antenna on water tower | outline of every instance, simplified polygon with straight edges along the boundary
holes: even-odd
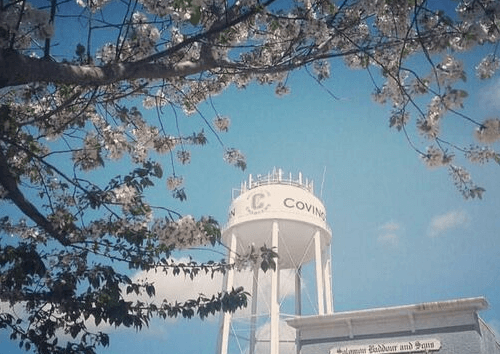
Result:
[[[271,292],[269,300],[270,333],[268,341],[270,345],[269,354],[284,354],[280,349],[280,307],[279,296],[280,270],[288,269],[295,271],[295,315],[300,317],[302,309],[301,301],[301,271],[302,265],[314,259],[318,315],[333,313],[333,299],[331,281],[331,267],[330,244],[332,234],[326,220],[326,211],[324,205],[314,194],[312,181],[304,180],[301,172],[295,180],[291,173],[287,179],[281,169],[275,170],[266,176],[258,175],[254,180],[250,174],[239,195],[234,195],[229,211],[229,220],[222,232],[222,240],[229,248],[229,264],[234,262],[235,254],[244,253],[252,247],[259,248],[265,245],[270,246],[278,255],[276,270],[269,270],[271,278]],[[258,278],[259,266],[253,270],[252,297],[250,323],[248,338],[248,354],[254,354],[257,342],[261,341],[256,335],[257,303],[265,300],[257,299],[259,284]],[[228,354],[233,314],[224,312],[221,319],[218,347],[218,354]],[[230,292],[234,285],[235,270],[231,269],[226,273],[224,281],[224,291]]]

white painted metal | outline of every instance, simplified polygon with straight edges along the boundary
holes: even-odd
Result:
[[[279,315],[280,311],[279,298],[279,268],[277,263],[276,269],[272,271],[271,278],[271,306],[270,310],[271,314],[270,325],[270,344],[271,348],[270,353],[273,354],[279,354]],[[278,222],[274,220],[272,230],[272,248],[279,252],[278,244],[279,242],[279,229]]]
[[[317,288],[318,312],[319,316],[325,314],[324,305],[324,288],[323,283],[324,275],[323,271],[322,254],[320,232],[316,231],[314,235],[315,257],[316,282]]]
[[[256,338],[256,321],[257,317],[258,295],[258,284],[259,266],[257,263],[254,267],[253,272],[252,296],[251,313],[250,339],[249,346],[249,354],[255,354]]]
[[[324,278],[325,296],[326,310],[326,314],[332,314],[334,310],[333,307],[333,291],[331,281],[332,277],[331,276],[331,255],[330,248],[325,249],[325,254],[323,258],[324,264],[323,270]]]
[[[301,267],[296,268],[295,277],[295,315],[299,317],[302,313],[302,309],[301,288]]]
[[[286,244],[287,252],[280,255],[280,262],[282,269],[296,268],[299,264],[311,261],[315,257],[312,248],[307,253],[303,253],[317,229],[319,230],[325,246],[330,244],[331,232],[326,222],[326,212],[321,202],[311,193],[306,189],[295,185],[279,184],[263,185],[252,188],[233,200],[229,214],[229,219],[222,236],[224,242],[228,243],[231,232],[236,232],[238,236],[238,251],[245,252],[254,244],[259,246],[271,244],[271,230],[273,220],[277,220],[280,225],[281,240]],[[254,180],[253,185],[258,184]]]
[[[221,323],[219,344],[219,348],[218,352],[221,354],[228,354],[229,336],[231,317],[231,312],[224,312]],[[225,279],[224,290],[229,293],[232,290],[234,282],[234,268],[232,268],[227,271]],[[234,263],[235,256],[235,252],[233,252],[237,247],[237,239],[233,232],[231,236],[230,248],[228,260],[230,264]]]

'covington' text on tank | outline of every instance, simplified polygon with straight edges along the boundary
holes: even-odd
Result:
[[[313,205],[306,202],[305,202],[291,198],[285,198],[283,201],[284,206],[288,208],[295,208],[299,210],[308,212],[316,216],[317,216],[323,220],[326,220],[326,216],[324,210],[321,209],[316,206]]]
[[[269,212],[284,211],[283,206],[286,210],[295,209],[303,213],[307,213],[324,221],[326,221],[326,213],[324,209],[314,204],[313,202],[289,197],[277,199],[272,199],[269,191],[261,191],[248,195],[244,204],[243,205],[245,213],[240,214],[242,215],[249,214],[253,215],[262,214]],[[238,214],[237,207],[230,209],[228,217],[229,220],[233,219]],[[275,204],[276,201],[280,204]],[[281,200],[281,202],[277,201]]]

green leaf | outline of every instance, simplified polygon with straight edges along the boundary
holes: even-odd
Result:
[[[201,7],[197,5],[191,13],[190,21],[192,25],[197,25],[199,22],[201,18]]]
[[[153,297],[155,294],[155,287],[152,285],[147,285],[146,288],[146,293],[147,293],[149,297]]]
[[[163,172],[161,166],[159,164],[155,164],[153,170],[153,175],[158,178],[161,179],[163,175]]]
[[[109,344],[109,336],[106,334],[102,333],[101,338],[101,344],[105,347],[107,347]]]
[[[500,154],[495,154],[494,157],[495,162],[500,165]]]
[[[78,335],[80,331],[80,327],[78,325],[75,325],[71,326],[69,330],[70,332],[71,337],[74,339]]]

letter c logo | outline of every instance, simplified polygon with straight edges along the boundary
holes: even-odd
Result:
[[[252,196],[251,206],[253,210],[260,209],[264,207],[264,203],[261,201],[264,197],[265,199],[265,194],[261,193],[257,193]]]

